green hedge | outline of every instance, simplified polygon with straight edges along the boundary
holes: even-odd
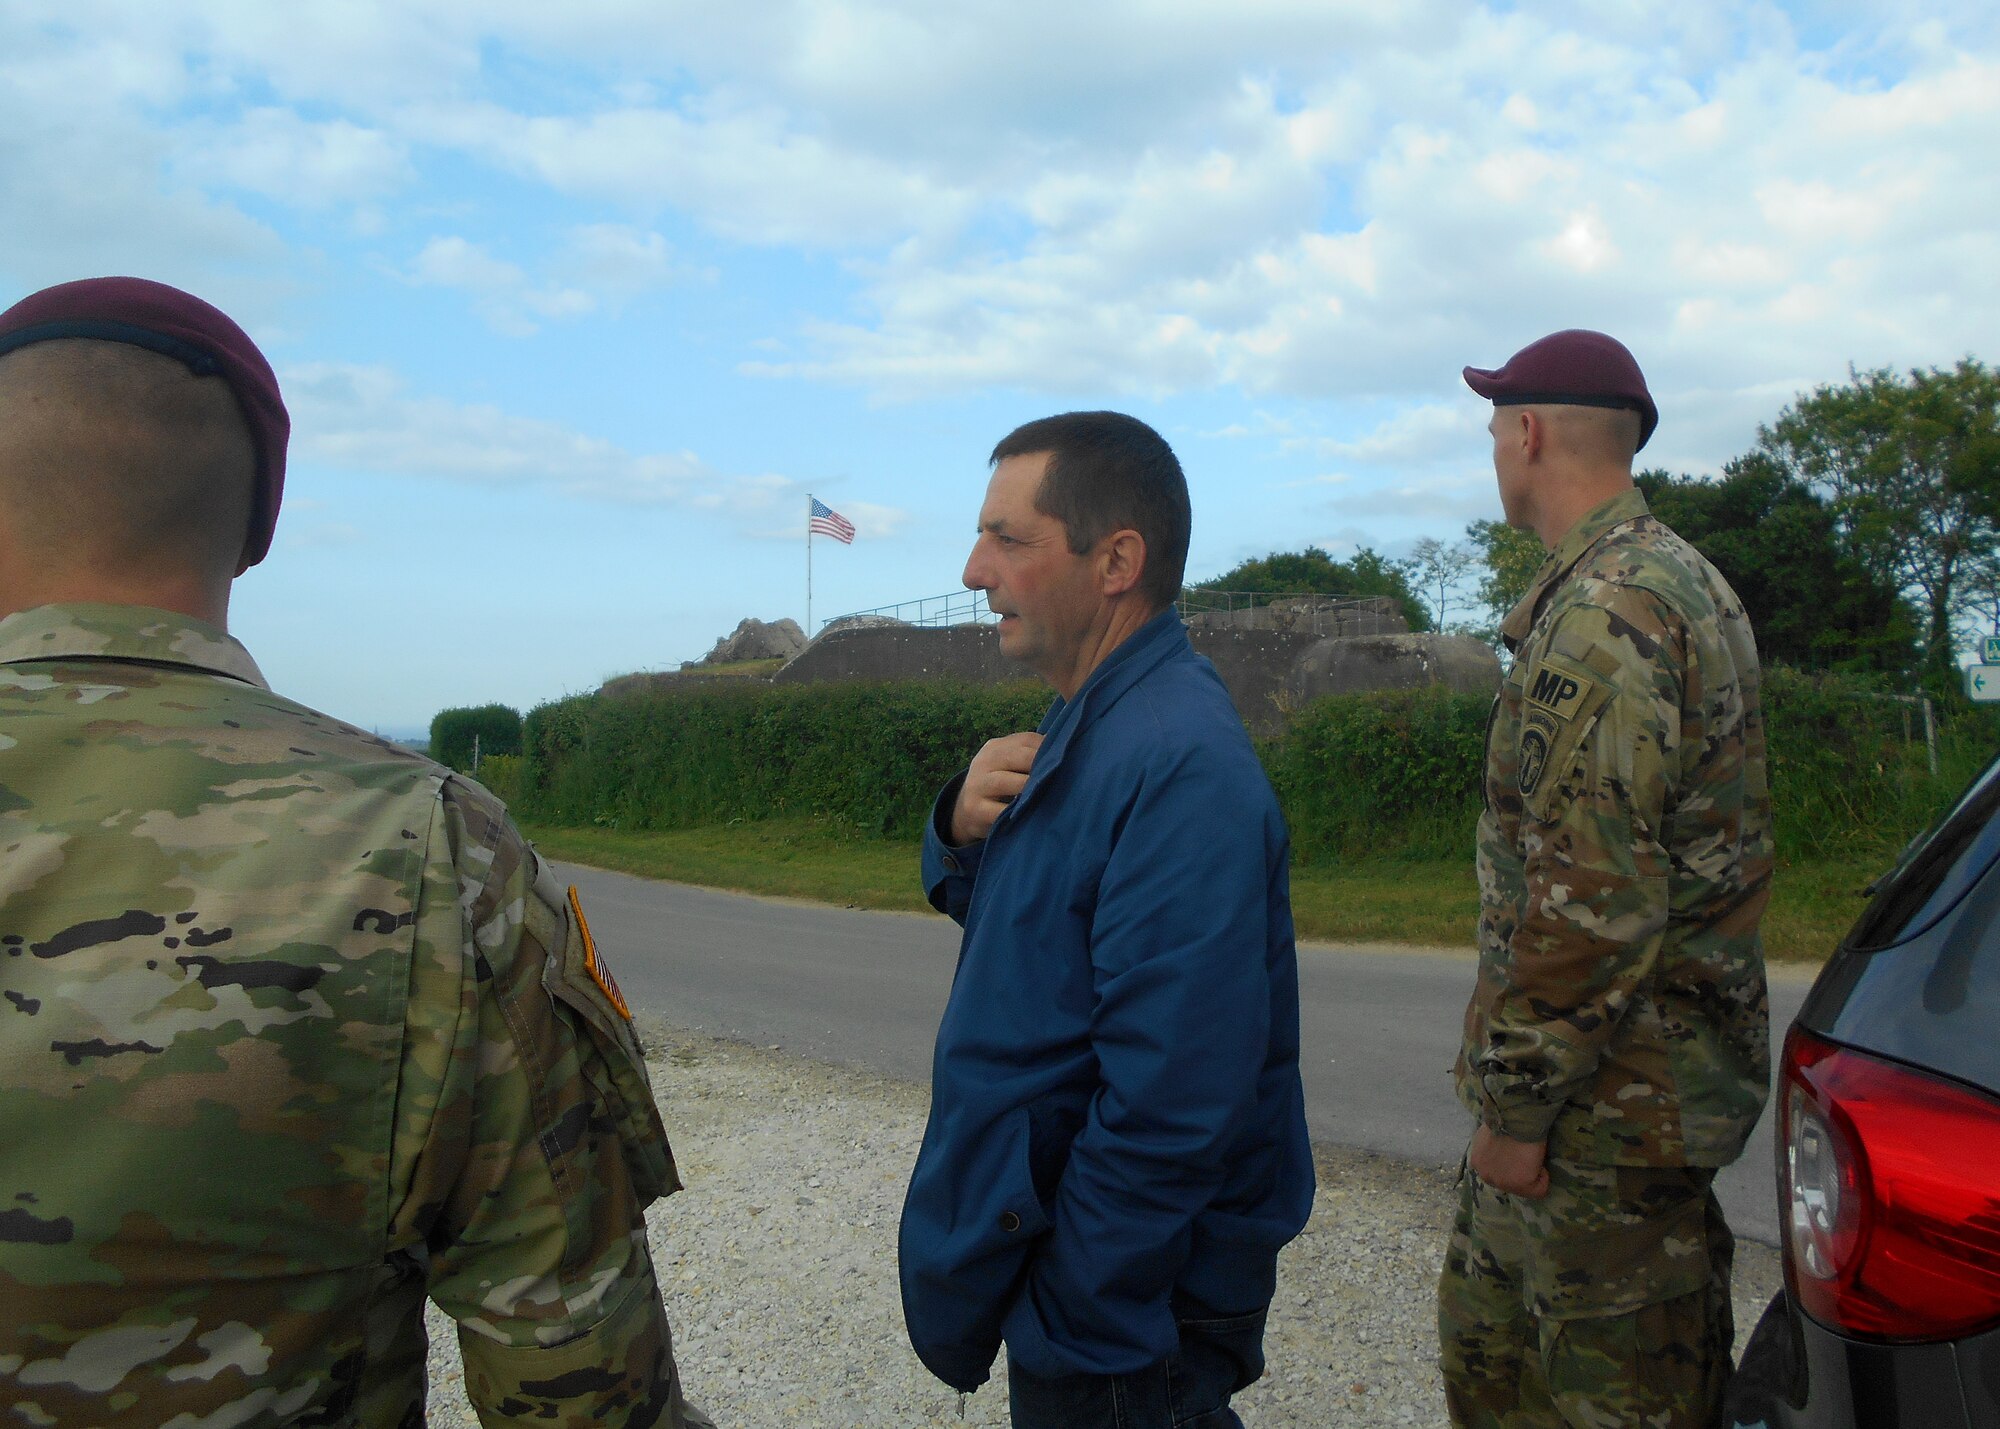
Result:
[[[526,720],[526,767],[506,770],[516,805],[528,818],[561,825],[658,830],[784,816],[815,818],[871,835],[915,837],[936,790],[988,737],[1036,725],[1050,697],[1034,683],[994,688],[929,681],[714,688],[613,698],[583,695],[533,710]],[[1430,690],[1329,698],[1300,710],[1285,733],[1259,747],[1286,814],[1300,863],[1376,856],[1403,859],[1470,858],[1489,698]],[[1928,772],[1920,712],[1887,698],[1864,678],[1777,670],[1767,674],[1765,702],[1778,847],[1784,857],[1868,857],[1892,851],[1921,829],[2000,745],[1996,712],[1940,705],[1939,774]]]
[[[1894,852],[1923,829],[2000,750],[2000,710],[1969,706],[1961,697],[1933,701],[1938,770],[1930,774],[1922,708],[1892,697],[1895,691],[1874,677],[1810,673],[1778,668],[1767,674],[1765,702],[1774,814],[1781,857],[1862,857]]]
[[[608,699],[585,695],[535,709],[527,719],[528,768],[521,789],[521,807],[529,817],[564,824],[593,824],[632,829],[676,828],[785,815],[815,817],[871,835],[916,836],[935,792],[988,737],[1037,725],[1050,696],[1034,683],[992,687],[925,681],[709,688]]]
[[[1259,749],[1292,831],[1296,860],[1304,865],[1332,858],[1380,855],[1419,859],[1472,857],[1472,827],[1480,807],[1480,772],[1491,697],[1422,690],[1324,698],[1298,711],[1282,736],[1262,742]]]
[[[522,751],[523,721],[518,711],[501,703],[481,706],[446,709],[435,716],[430,726],[429,753],[432,758],[458,771],[471,773],[475,747],[481,760],[497,755],[519,755]]]

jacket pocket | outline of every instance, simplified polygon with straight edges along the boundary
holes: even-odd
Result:
[[[899,1233],[900,1274],[907,1332],[920,1358],[942,1381],[967,1392],[984,1381],[1000,1345],[1003,1322],[1021,1295],[1038,1240],[1051,1228],[1048,1212],[1034,1185],[1030,1109],[1018,1106],[947,1141],[926,1144],[914,1169]]]
[[[1045,1100],[1031,1104],[1025,1111],[1027,1122],[1026,1157],[1029,1181],[1046,1222],[1068,1164],[1073,1143],[1084,1122],[1083,1110],[1066,1104]]]

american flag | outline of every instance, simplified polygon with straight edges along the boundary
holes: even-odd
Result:
[[[856,531],[854,525],[844,517],[815,498],[810,498],[809,532],[831,536],[845,544],[852,544]]]

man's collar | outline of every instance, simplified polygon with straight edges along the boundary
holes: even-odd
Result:
[[[227,676],[263,688],[269,688],[248,650],[223,630],[182,614],[148,607],[77,603],[40,606],[0,619],[0,664],[58,660],[115,660],[184,667]]]
[[[1528,634],[1543,596],[1610,530],[1650,513],[1644,494],[1635,486],[1612,497],[1590,510],[1570,529],[1541,565],[1525,595],[1503,621],[1499,632],[1510,650],[1517,648]]]

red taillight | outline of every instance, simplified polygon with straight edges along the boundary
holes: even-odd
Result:
[[[1802,1310],[1825,1324],[1856,1335],[1902,1341],[1956,1338],[2000,1321],[2000,1101],[1949,1081],[1830,1044],[1794,1027],[1787,1040],[1779,1096],[1779,1180],[1788,1285]]]

